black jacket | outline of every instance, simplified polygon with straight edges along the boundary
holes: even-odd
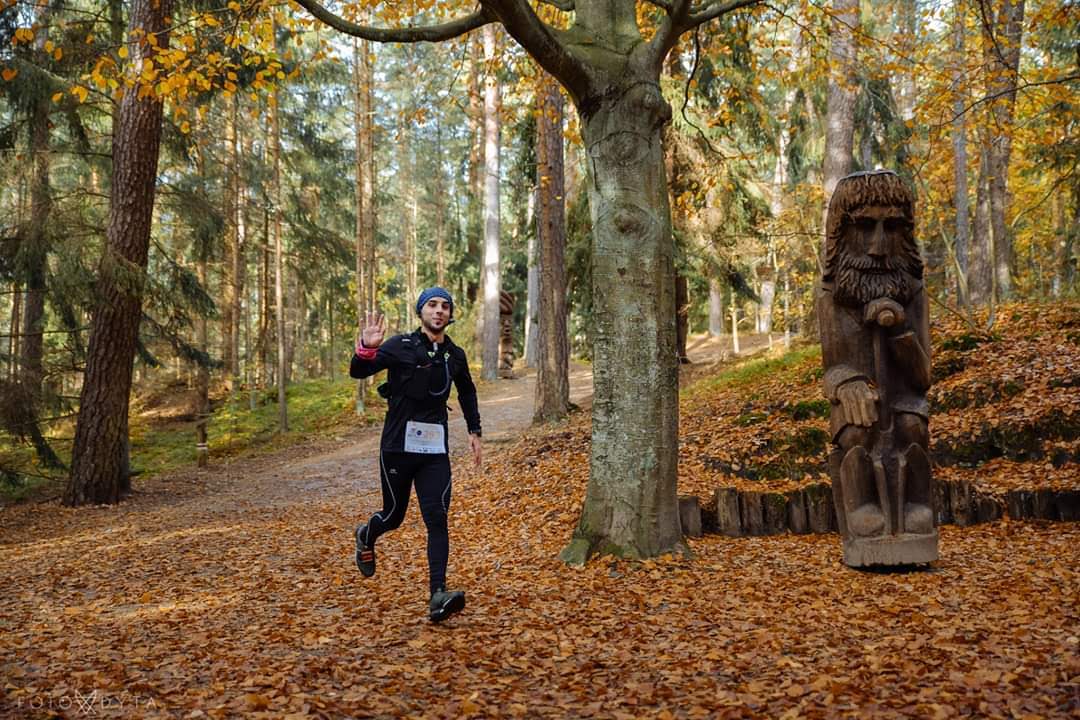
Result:
[[[350,368],[351,378],[365,378],[385,369],[390,370],[386,391],[380,390],[389,403],[382,434],[381,447],[383,451],[400,452],[404,451],[404,436],[406,424],[409,420],[447,425],[447,406],[451,381],[457,388],[459,402],[470,433],[480,435],[481,428],[476,389],[470,374],[465,353],[447,337],[437,348],[420,329],[409,334],[395,336],[379,345],[374,360],[365,360],[354,354]]]

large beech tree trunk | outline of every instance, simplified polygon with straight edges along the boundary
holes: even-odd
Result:
[[[590,480],[577,530],[561,557],[570,564],[580,564],[595,552],[627,557],[648,557],[684,548],[676,499],[678,414],[673,240],[661,138],[661,129],[672,114],[659,89],[659,71],[636,67],[632,56],[627,64],[604,74],[596,95],[578,101],[590,166],[588,184],[592,224],[593,290],[595,319],[594,386]]]
[[[113,178],[105,246],[97,284],[98,304],[93,315],[85,373],[76,428],[70,478],[63,497],[64,504],[117,503],[128,486],[127,443],[129,397],[149,245],[162,121],[162,102],[152,94],[140,99],[138,80],[126,90],[120,104],[113,148]],[[157,48],[167,48],[170,0],[134,0],[131,12],[132,35],[155,34]],[[153,48],[144,40],[133,40],[130,55],[134,59],[152,56]]]
[[[566,321],[567,312],[564,255],[566,237],[565,222],[565,189],[562,122],[563,118],[563,100],[558,85],[546,75],[538,90],[537,148],[538,202],[537,221],[539,318],[537,378],[535,387],[534,422],[549,422],[565,417],[569,409],[569,346]]]

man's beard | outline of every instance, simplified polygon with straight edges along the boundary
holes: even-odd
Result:
[[[437,334],[445,331],[448,324],[448,320],[443,320],[441,326],[436,327],[433,321],[429,321],[421,317],[421,323],[423,327],[433,334]]]
[[[843,305],[860,306],[880,298],[889,298],[904,306],[911,299],[911,290],[908,275],[902,270],[902,261],[898,258],[886,258],[882,261],[877,261],[868,256],[857,256],[842,252],[839,258],[837,277],[834,292],[835,301]]]

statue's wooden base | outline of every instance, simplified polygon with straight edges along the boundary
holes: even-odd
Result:
[[[929,563],[939,558],[938,547],[939,534],[936,528],[932,533],[888,535],[868,538],[844,538],[843,543],[843,563],[849,567],[894,566]]]

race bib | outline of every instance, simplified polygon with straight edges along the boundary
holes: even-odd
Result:
[[[406,425],[404,445],[405,452],[423,454],[442,454],[446,453],[445,442],[445,428],[439,423],[427,423],[412,421],[408,421]]]

